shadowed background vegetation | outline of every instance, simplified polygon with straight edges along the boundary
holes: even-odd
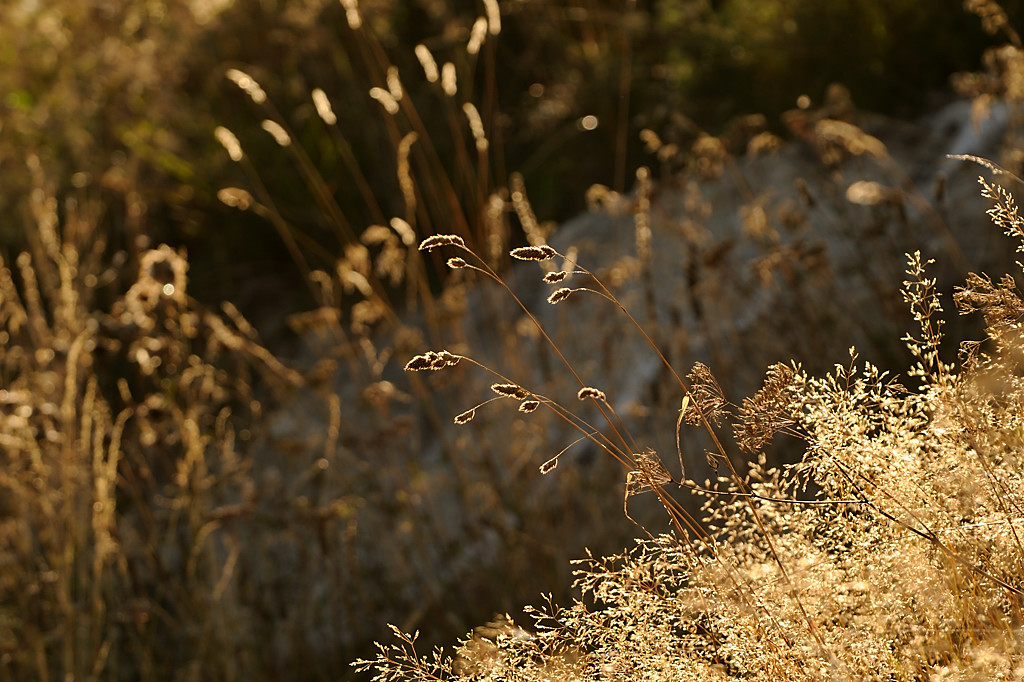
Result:
[[[310,237],[309,258],[331,261],[342,246],[309,194],[310,187],[258,125],[264,116],[223,77],[227,67],[242,67],[260,83],[293,129],[353,226],[379,223],[401,200],[393,166],[392,139],[368,88],[383,84],[386,66],[396,65],[446,168],[462,165],[448,137],[448,108],[443,100],[417,96],[426,89],[412,47],[423,43],[441,60],[458,59],[472,80],[458,83],[465,99],[481,98],[495,152],[488,182],[500,185],[511,171],[522,173],[538,216],[561,221],[582,210],[585,189],[597,182],[622,190],[645,155],[636,135],[644,126],[658,131],[668,143],[687,144],[702,130],[719,135],[737,115],[760,114],[778,131],[780,115],[804,94],[817,101],[831,82],[844,82],[861,109],[912,117],[948,96],[951,73],[979,70],[984,49],[997,43],[959,3],[859,2],[827,7],[814,2],[603,1],[502,3],[502,33],[473,58],[463,50],[482,7],[473,2],[362,2],[366,31],[350,30],[342,3],[322,1],[192,3],[173,2],[9,3],[4,10],[3,68],[5,215],[23,215],[29,182],[22,159],[34,152],[61,194],[81,185],[110,194],[109,221],[133,249],[138,238],[189,245],[197,288],[234,292],[271,270],[293,273],[265,221],[224,209],[215,195],[234,171],[210,133],[217,124],[235,130],[282,211]],[[308,93],[319,86],[337,102],[342,146],[317,121]],[[376,201],[368,202],[350,173],[346,147],[361,167]],[[3,227],[3,242],[15,249],[24,244],[24,231],[9,223]],[[598,129],[584,132],[577,123],[584,114],[598,117]],[[1003,3],[1012,18],[1020,12],[1016,3]]]
[[[439,343],[471,346],[466,309],[494,311],[495,328],[510,332],[493,350],[533,372],[532,359],[517,358],[516,315],[471,276],[450,275],[439,256],[416,251],[418,240],[435,233],[457,233],[501,273],[508,267],[507,248],[543,240],[561,222],[597,204],[592,186],[629,191],[644,165],[663,183],[705,170],[710,140],[718,161],[741,157],[754,130],[788,137],[786,111],[816,111],[832,83],[842,82],[857,108],[910,119],[956,97],[1020,100],[1013,27],[1024,7],[1004,1],[1009,22],[984,29],[989,3],[887,1],[732,0],[436,2],[432,0],[14,1],[0,6],[0,324],[0,415],[4,450],[0,490],[0,679],[338,679],[394,623],[447,642],[499,611],[516,609],[543,590],[568,598],[570,558],[620,551],[638,531],[622,516],[620,468],[600,457],[538,482],[536,466],[566,444],[557,426],[497,414],[452,431],[451,419],[486,390],[487,378],[409,378],[400,372],[407,358]],[[1000,163],[1019,173],[1022,159],[1010,143]],[[430,60],[456,80],[429,77]]]

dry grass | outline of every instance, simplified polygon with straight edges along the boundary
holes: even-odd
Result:
[[[656,498],[672,531],[649,533],[625,553],[576,561],[576,597],[569,606],[550,598],[522,626],[507,616],[469,634],[452,653],[417,648],[418,634],[394,627],[394,644],[378,646],[378,656],[353,664],[379,680],[446,679],[588,680],[601,679],[1024,679],[1022,516],[1020,442],[1020,299],[1013,280],[971,275],[954,297],[960,312],[983,312],[987,340],[964,344],[959,365],[943,360],[945,319],[937,283],[918,251],[908,255],[901,293],[917,330],[903,337],[916,362],[900,380],[859,357],[855,350],[830,373],[816,376],[797,364],[771,366],[761,389],[738,404],[730,403],[710,368],[698,362],[683,381],[656,341],[662,329],[646,330],[602,277],[541,240],[509,252],[514,259],[540,261],[549,305],[564,306],[582,296],[594,296],[622,314],[622,326],[635,328],[664,366],[677,404],[674,454],[647,447],[647,433],[632,434],[612,386],[592,387],[579,361],[547,329],[551,316],[535,314],[490,262],[452,234],[426,238],[420,249],[453,251],[448,267],[493,281],[514,300],[592,412],[579,409],[559,382],[541,390],[509,376],[533,376],[444,350],[413,357],[406,370],[444,370],[468,363],[498,381],[491,390],[519,402],[521,412],[547,411],[579,437],[540,465],[540,474],[559,476],[559,459],[583,441],[625,469],[623,500],[627,518],[632,498],[644,492]],[[856,126],[828,115],[793,119],[828,166],[861,156],[892,164],[885,146]],[[652,300],[649,216],[642,176],[638,176],[635,228],[641,302]],[[1013,197],[1004,187],[982,180],[984,195],[996,202],[989,216],[1017,240],[1024,231]],[[707,443],[707,465],[722,474],[701,483],[686,477],[695,455],[685,449],[693,442]],[[706,144],[693,152],[698,171],[719,174],[729,157]],[[890,198],[867,192],[879,184],[851,184],[847,196],[853,204],[884,205]],[[780,439],[799,444],[800,458],[780,465],[770,445]],[[500,407],[491,397],[455,418],[465,425]],[[975,6],[992,31],[1007,30],[988,4]],[[748,215],[754,233],[765,236],[766,220]],[[919,202],[907,183],[896,204]],[[698,439],[685,437],[690,428],[704,432]],[[694,513],[692,499],[704,500]]]
[[[236,569],[239,549],[223,532],[251,514],[255,503],[245,451],[261,411],[250,390],[255,374],[286,384],[299,380],[249,337],[242,318],[225,318],[197,307],[187,294],[186,260],[168,246],[143,252],[134,273],[122,256],[111,259],[93,221],[99,208],[86,197],[65,202],[59,224],[57,200],[40,184],[35,190],[34,248],[0,270],[4,348],[2,353],[4,466],[0,482],[3,492],[3,675],[9,679],[110,678],[154,675],[174,661],[192,660],[231,676],[225,668],[240,663],[214,660],[216,651],[240,634],[227,627],[229,613],[208,607],[222,600]]]
[[[778,365],[768,370],[763,388],[740,406],[727,405],[707,367],[695,366],[690,382],[677,381],[682,403],[679,422],[705,429],[716,446],[709,457],[726,465],[726,475],[700,485],[648,448],[640,449],[603,391],[583,385],[577,398],[596,402],[603,421],[596,425],[578,416],[574,408],[511,382],[491,386],[500,395],[545,407],[627,470],[623,503],[641,492],[654,492],[674,532],[647,536],[624,555],[578,560],[575,586],[583,597],[567,607],[552,602],[533,611],[529,632],[507,620],[462,642],[454,658],[417,652],[416,636],[394,629],[399,643],[381,647],[377,658],[354,664],[379,680],[450,679],[592,680],[597,679],[1018,679],[1024,676],[1024,639],[1021,634],[1024,563],[1021,447],[1020,298],[1011,278],[997,285],[975,275],[956,297],[962,312],[983,311],[987,320],[987,343],[966,345],[961,368],[941,360],[942,307],[919,253],[908,256],[904,297],[920,329],[904,339],[918,362],[907,372],[908,388],[851,352],[849,361],[819,379],[795,366]],[[991,218],[1012,237],[1024,237],[1024,224],[1010,192],[982,179],[984,194],[995,201]],[[508,285],[466,246],[444,235],[424,241],[423,249],[454,247],[462,253],[459,265]],[[792,465],[769,466],[764,448],[779,435],[803,442],[803,459]],[[444,352],[415,356],[406,370],[441,370],[473,359]],[[599,279],[577,264],[595,285],[557,291],[594,293],[626,311]],[[547,245],[512,251],[514,257],[544,261],[563,256]],[[697,519],[676,498],[690,494],[706,500]],[[729,441],[752,458],[742,472],[731,463]],[[736,422],[732,440],[718,426],[729,417]],[[569,374],[579,375],[555,347]],[[554,470],[555,458],[540,467],[545,474]],[[565,301],[555,293],[548,303]]]
[[[173,129],[187,73],[177,64],[230,34],[244,10],[202,16],[183,0],[96,11],[111,33],[68,30],[93,22],[89,9],[32,13],[28,2],[0,10],[21,31],[15,54],[101,54],[95,90],[50,55],[4,73],[13,85],[1,148],[13,183],[0,206],[20,205],[0,230],[18,233],[19,250],[0,266],[0,679],[336,679],[396,622],[400,645],[370,664],[381,677],[579,678],[728,674],[866,677],[1018,665],[1016,465],[1016,317],[1022,308],[1011,281],[972,276],[957,303],[983,312],[992,336],[958,371],[941,362],[931,286],[916,268],[906,290],[921,320],[919,385],[907,392],[861,361],[822,379],[793,365],[773,365],[760,392],[731,404],[737,382],[763,368],[691,361],[677,322],[663,316],[658,231],[667,219],[658,194],[675,181],[640,168],[631,196],[596,186],[587,198],[602,214],[628,216],[627,250],[600,243],[601,266],[586,270],[587,253],[561,246],[526,193],[564,194],[556,145],[586,148],[591,130],[571,103],[588,92],[572,63],[514,113],[556,139],[512,172],[497,66],[502,31],[536,21],[501,15],[509,5],[555,18],[521,59],[543,60],[545,46],[581,32],[580,60],[614,72],[624,102],[632,85],[615,49],[628,32],[611,12],[574,13],[548,4],[481,3],[477,17],[439,9],[446,31],[400,53],[379,26],[397,11],[391,2],[294,3],[280,21],[315,41],[338,42],[339,75],[311,68],[308,81],[213,57],[210,79],[243,112],[227,122],[197,114],[191,129]],[[713,234],[711,201],[695,181],[733,177],[743,151],[770,156],[783,142],[752,116],[717,138],[686,122],[659,126],[656,114],[642,138],[664,171],[680,171],[688,310],[715,350],[741,335],[736,318],[748,296],[783,291],[773,332],[753,341],[808,352],[807,338],[785,330],[830,301],[816,285],[836,282],[802,229],[825,213],[810,195],[774,197],[766,186],[744,196],[739,235]],[[193,192],[266,222],[308,287],[312,308],[288,317],[298,346],[277,353],[236,305],[203,306],[193,282],[205,253],[160,245],[157,212],[183,210]],[[907,227],[904,206],[931,215],[886,148],[857,124],[838,100],[786,119],[836,193],[845,191],[838,174],[851,160],[876,181],[851,192],[859,203],[832,224],[871,220]],[[420,660],[407,633],[422,626],[430,643],[450,641],[498,611],[517,609],[541,590],[555,591],[528,631],[502,619],[464,643],[453,662]],[[907,246],[891,235],[851,233],[865,290],[885,293],[891,271],[872,252]],[[982,106],[1017,97],[1010,78],[1016,53],[1003,49],[988,58],[992,74],[960,83]],[[628,122],[618,104],[600,111],[602,143],[614,147],[614,185],[626,184]],[[626,337],[647,345],[662,374],[625,390],[614,381],[621,357],[635,358]],[[218,186],[188,152],[213,144],[235,180]],[[788,439],[808,452],[802,463],[778,469],[764,447]],[[734,244],[742,259],[757,255],[738,289],[728,290]],[[1008,196],[992,185],[1004,226],[1019,226]],[[988,3],[975,3],[992,29],[1014,36]],[[37,80],[52,85],[43,100],[30,101]],[[572,606],[571,559],[582,556]],[[97,109],[95,92],[109,93],[109,107]],[[618,557],[642,527],[646,538]],[[626,315],[610,332],[608,311]],[[127,123],[103,111],[133,111]]]

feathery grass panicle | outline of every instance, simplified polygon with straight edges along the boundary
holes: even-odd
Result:
[[[977,156],[968,154],[947,154],[945,158],[972,162],[982,166],[990,170],[996,175],[1007,175],[1014,176],[1011,172],[991,160]],[[983,177],[979,177],[979,181],[984,185],[986,184]],[[983,192],[983,197],[988,195]]]
[[[547,302],[551,304],[556,304],[565,300],[573,293],[580,290],[575,288],[562,287],[551,293],[547,299]]]
[[[522,227],[523,232],[530,244],[534,246],[543,246],[550,230],[541,225],[538,220],[527,196],[525,181],[521,173],[516,172],[509,175],[509,192],[512,205]]]
[[[1002,185],[988,181],[979,176],[979,182],[983,187],[982,193],[984,197],[994,200],[995,205],[986,212],[993,222],[1002,229],[1006,235],[1014,238],[1018,241],[1017,252],[1024,252],[1024,220],[1020,215],[1017,203],[1013,195]]]
[[[217,126],[214,131],[217,141],[224,147],[232,161],[239,162],[244,156],[241,145],[237,137],[228,129],[222,126]]]
[[[397,102],[403,101],[405,91],[400,78],[398,68],[393,65],[389,65],[386,70],[386,74],[385,78],[388,90],[392,98]]]
[[[521,402],[517,410],[522,413],[530,413],[536,410],[540,405],[540,401],[533,399],[526,399]]]
[[[247,191],[240,188],[232,187],[218,189],[217,196],[218,200],[228,206],[242,210],[247,210],[252,207],[255,201],[253,196]]]
[[[686,378],[691,382],[681,414],[683,420],[692,426],[701,426],[705,419],[720,425],[721,419],[729,414],[727,401],[721,387],[708,366],[700,362],[695,362]]]
[[[475,417],[476,413],[476,408],[472,408],[461,413],[454,417],[454,423],[458,425],[462,425],[467,423]]]
[[[424,72],[424,76],[429,83],[436,83],[440,77],[437,64],[429,48],[422,44],[417,44],[414,49],[414,53],[419,61]]]
[[[488,23],[486,17],[478,17],[476,21],[474,22],[470,32],[470,38],[466,48],[467,53],[474,56],[478,54],[487,34]]]
[[[261,128],[271,135],[279,146],[286,147],[291,144],[291,138],[287,131],[278,122],[268,119],[261,121]]]
[[[462,108],[467,120],[476,148],[479,153],[485,153],[489,148],[489,142],[487,138],[482,119],[476,106],[471,102],[465,102]]]
[[[466,245],[461,236],[448,234],[450,235],[433,235],[424,239],[417,248],[421,251],[428,251],[443,246],[455,246],[459,248],[466,249]]]
[[[752,397],[744,399],[738,413],[740,422],[734,426],[737,443],[741,450],[750,454],[754,454],[760,451],[773,440],[774,435],[798,423],[793,407],[794,391],[798,385],[796,371],[788,365],[778,363],[768,368],[762,388]]]
[[[541,245],[537,246],[529,246],[516,248],[510,251],[510,255],[518,260],[531,261],[543,261],[558,257],[558,252],[553,248],[547,245]]]
[[[564,270],[546,273],[542,278],[543,282],[551,284],[558,283],[563,281],[570,276],[570,272]]]
[[[441,82],[443,92],[449,97],[454,97],[457,93],[457,72],[454,63],[450,62],[446,62],[442,65],[441,72]]]
[[[419,653],[416,648],[419,632],[407,633],[395,626],[390,626],[392,633],[399,642],[386,647],[377,643],[378,655],[374,660],[360,659],[351,664],[356,672],[376,671],[374,679],[383,682],[396,682],[407,679],[412,674],[416,680],[439,680],[450,679],[453,674],[451,657],[444,656],[440,649],[434,649],[430,654],[425,656]]]
[[[250,75],[236,68],[230,68],[225,72],[225,76],[234,83],[248,95],[255,104],[264,104],[267,100],[266,92],[262,88]]]
[[[559,458],[557,456],[549,459],[540,465],[539,471],[542,475],[547,474],[554,470],[558,465]]]
[[[626,498],[673,482],[673,477],[658,457],[653,449],[648,448],[643,451],[633,455],[637,467],[632,471],[628,472],[626,486]]]
[[[399,100],[395,98],[393,94],[387,89],[378,86],[374,86],[368,92],[369,96],[380,104],[389,115],[396,115],[400,110]]]
[[[363,24],[362,20],[362,16],[359,10],[358,4],[358,0],[341,0],[341,3],[345,10],[346,14],[346,20],[350,29],[354,31],[361,29]]]
[[[920,361],[918,367],[912,369],[910,373],[932,382],[937,386],[948,388],[948,382],[952,379],[950,375],[951,367],[940,358],[940,349],[944,334],[945,321],[941,315],[943,310],[934,277],[928,277],[926,273],[927,266],[934,263],[933,259],[923,260],[919,251],[907,255],[907,265],[906,272],[908,279],[903,282],[902,295],[920,329],[920,337],[907,332],[903,339],[911,353]]]
[[[493,36],[499,35],[501,31],[501,18],[498,0],[483,0],[486,14],[487,25],[489,34]]]
[[[518,385],[510,383],[495,383],[490,386],[492,391],[500,395],[521,400],[528,398],[531,394],[529,391]]]
[[[438,352],[433,351],[429,351],[423,354],[417,355],[410,359],[405,366],[405,371],[411,371],[430,370],[434,371],[443,369],[457,364],[463,357],[443,350]]]
[[[405,247],[412,247],[416,242],[416,233],[412,226],[405,219],[398,217],[394,217],[389,221],[389,225],[394,232],[398,235]]]
[[[1017,324],[1024,315],[1024,302],[1019,295],[1014,277],[1005,274],[998,283],[993,282],[987,275],[971,273],[963,286],[958,288],[954,295],[954,303],[962,314],[981,312],[984,317],[986,326],[990,334],[997,337]]]
[[[311,93],[311,96],[318,115],[327,125],[332,126],[337,123],[337,117],[334,112],[329,99],[324,90],[320,88],[314,88]]]
[[[411,221],[416,214],[417,200],[415,185],[410,160],[411,148],[419,139],[419,134],[413,131],[404,135],[398,145],[396,151],[397,165],[396,172],[405,206],[406,213]],[[406,233],[410,239],[410,246],[415,235],[410,225]],[[406,225],[410,224],[405,220]]]
[[[994,0],[965,0],[963,8],[981,18],[982,27],[987,33],[994,35],[1000,32],[1005,32],[1013,45],[1021,48],[1021,40],[1018,34],[1011,24],[1005,10]]]

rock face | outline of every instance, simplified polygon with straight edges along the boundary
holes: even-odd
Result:
[[[410,629],[426,620],[452,622],[456,631],[569,582],[567,563],[589,545],[598,554],[617,550],[639,531],[622,518],[623,467],[587,442],[566,449],[556,470],[542,477],[536,468],[580,438],[580,430],[616,430],[636,453],[650,447],[676,469],[675,425],[682,395],[675,380],[644,337],[611,301],[581,289],[554,306],[546,300],[557,287],[594,289],[593,279],[579,273],[551,286],[540,281],[545,269],[574,270],[573,261],[596,275],[627,308],[680,376],[698,360],[710,366],[730,400],[738,403],[758,387],[769,364],[797,360],[817,374],[849,362],[849,347],[880,367],[904,370],[911,360],[900,339],[915,327],[899,292],[909,251],[934,259],[940,290],[948,295],[968,271],[1012,272],[1015,246],[988,222],[976,178],[986,169],[945,155],[971,154],[999,160],[1007,115],[996,108],[989,119],[974,125],[969,102],[957,102],[914,125],[875,118],[842,107],[789,114],[790,142],[764,133],[748,135],[745,154],[731,156],[717,139],[699,139],[689,160],[690,172],[656,183],[641,179],[631,196],[594,195],[594,210],[557,228],[548,241],[571,262],[520,263],[507,271],[506,281],[561,352],[556,354],[513,298],[493,282],[467,275],[445,292],[427,323],[408,318],[387,336],[360,344],[309,336],[306,366],[334,357],[333,379],[294,394],[292,409],[268,417],[273,440],[265,458],[297,481],[288,494],[322,514],[324,536],[340,543],[334,554],[324,554],[325,595],[351,595],[307,605],[317,622],[347,624],[323,636],[337,642],[359,641],[354,623],[391,621]],[[453,425],[453,417],[495,396],[487,387],[493,382],[513,382],[571,409],[579,429],[548,409],[521,415],[507,398],[479,407],[465,426]],[[408,375],[400,369],[413,354],[442,349],[472,357],[492,372],[465,361],[443,372]],[[708,473],[700,434],[683,433],[686,475],[702,480]],[[612,428],[575,396],[582,384],[603,390],[617,415]],[[960,320],[947,302],[948,331],[953,339],[973,325]],[[656,505],[645,515],[639,497],[629,509],[660,531]]]

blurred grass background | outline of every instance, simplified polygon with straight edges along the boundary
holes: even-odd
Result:
[[[639,165],[655,163],[639,141],[642,129],[686,150],[706,132],[730,145],[729,130],[747,114],[762,114],[769,130],[784,132],[781,116],[803,95],[817,102],[832,82],[844,83],[859,108],[911,119],[953,97],[950,79],[982,92],[985,50],[1000,44],[960,2],[763,0],[702,1],[508,0],[500,2],[501,29],[472,52],[465,49],[488,3],[439,1],[201,0],[12,0],[0,6],[0,198],[4,340],[0,389],[5,441],[1,670],[7,679],[238,679],[337,679],[392,619],[448,640],[496,611],[517,606],[543,590],[566,589],[567,560],[596,541],[615,551],[632,535],[615,493],[604,493],[620,473],[595,467],[538,487],[532,458],[547,442],[528,428],[499,419],[473,428],[513,429],[521,447],[510,453],[476,452],[472,435],[444,444],[437,472],[415,463],[435,424],[449,421],[467,401],[459,388],[403,383],[393,371],[427,339],[446,337],[466,294],[391,236],[366,245],[365,229],[402,217],[418,235],[456,231],[478,245],[490,244],[492,196],[508,203],[520,181],[539,220],[560,222],[583,211],[592,184],[628,191]],[[283,443],[271,430],[294,411],[297,386],[312,392],[303,407],[329,425],[318,440]],[[424,79],[417,44],[458,73],[457,96]],[[401,116],[388,115],[369,93],[397,69],[404,92]],[[475,103],[490,144],[482,153],[463,129],[463,102]],[[518,210],[505,224],[504,242],[521,245],[532,228],[529,213]],[[322,364],[290,367],[313,330],[321,341]],[[267,92],[262,106],[224,76],[239,68]],[[235,164],[213,134],[218,125],[236,134],[246,158]],[[419,135],[408,149],[416,203],[401,184],[401,150],[410,130]],[[255,209],[241,211],[224,203],[224,187],[244,187]],[[310,97],[317,88],[327,93],[339,121],[328,126]],[[686,170],[684,154],[653,165],[657,177]],[[287,150],[266,132],[266,119],[290,131]],[[1021,17],[1022,2],[1004,2],[1012,26]],[[420,329],[395,320],[413,312],[427,319]],[[478,549],[454,560],[461,540]],[[532,536],[537,524],[549,524],[550,537]],[[377,265],[396,258],[398,275]]]

